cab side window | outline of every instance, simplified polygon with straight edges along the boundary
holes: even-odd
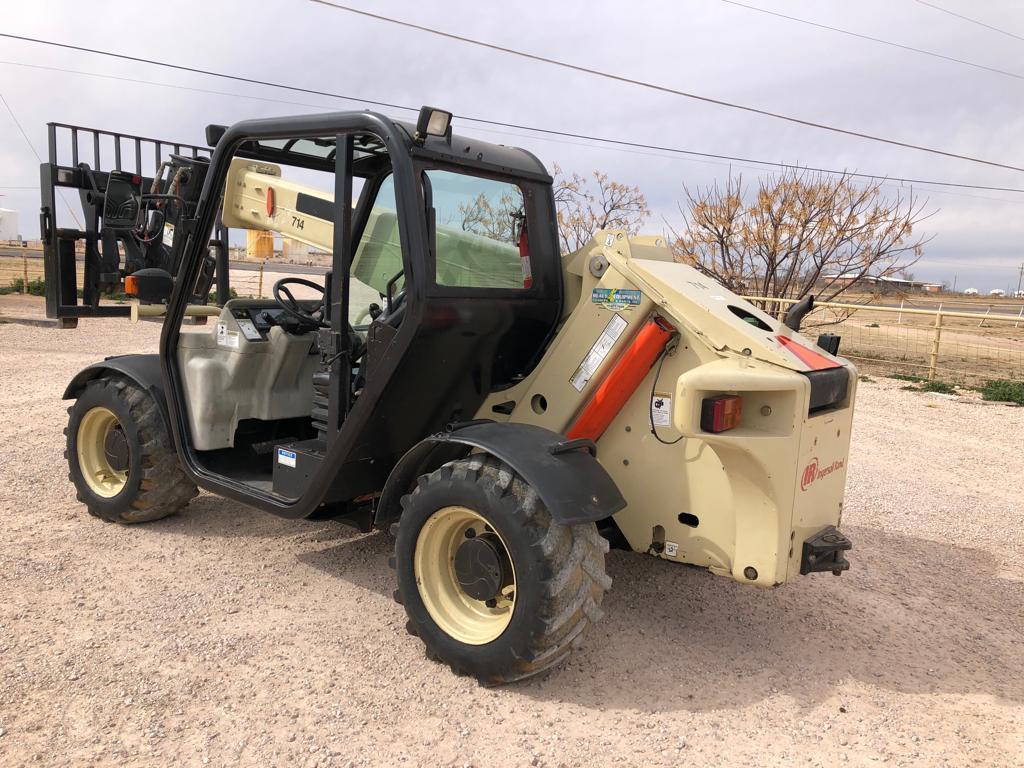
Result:
[[[530,263],[525,247],[521,250],[520,239],[525,240],[525,202],[522,190],[516,184],[437,169],[426,171],[434,207],[436,264],[435,278],[437,285],[467,288],[523,289],[530,286]]]
[[[387,284],[396,274],[403,271],[403,264],[393,177],[389,174],[380,184],[376,191],[361,238],[357,244],[353,258],[351,272],[354,290],[360,290],[364,287],[377,294],[370,299],[376,299],[387,291]]]

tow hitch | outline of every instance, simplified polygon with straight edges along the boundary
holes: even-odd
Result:
[[[841,575],[842,571],[849,569],[850,565],[842,553],[852,548],[852,542],[834,526],[828,526],[803,543],[803,547],[800,572],[802,576],[810,573],[830,571],[837,576]]]

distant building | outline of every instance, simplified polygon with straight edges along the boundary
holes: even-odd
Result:
[[[823,275],[821,281],[843,287],[861,286],[868,290],[879,290],[883,292],[914,291],[936,293],[942,290],[942,284],[896,278],[884,276],[879,277],[854,273],[846,273],[835,275]]]

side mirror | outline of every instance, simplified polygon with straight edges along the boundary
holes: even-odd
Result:
[[[104,198],[102,218],[104,226],[113,229],[126,229],[138,227],[141,208],[141,190],[142,180],[141,176],[119,171],[111,171],[108,176]]]
[[[168,300],[172,292],[174,280],[171,274],[165,270],[157,268],[146,268],[137,271],[125,277],[125,293],[136,298],[142,303],[163,303]]]

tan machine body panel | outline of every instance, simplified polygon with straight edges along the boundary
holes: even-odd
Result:
[[[309,186],[285,180],[281,176],[281,167],[275,164],[235,157],[231,162],[225,183],[222,221],[224,226],[254,230],[270,230],[319,249],[330,251],[333,247],[333,223],[299,212],[296,203],[299,194],[309,195],[333,204],[333,195]]]
[[[679,330],[679,344],[643,380],[598,441],[600,461],[615,480],[628,504],[614,519],[632,549],[710,569],[714,573],[762,586],[778,585],[799,573],[803,541],[823,528],[840,523],[857,375],[849,361],[834,357],[688,265],[675,262],[663,240],[653,237],[629,238],[621,231],[599,231],[588,246],[564,258],[566,304],[562,325],[538,367],[517,386],[490,395],[475,417],[534,424],[567,433],[597,385],[652,315],[662,315]],[[300,192],[331,201],[332,195],[282,179],[276,165],[235,158],[225,186],[224,225],[273,231],[329,251],[333,246],[333,224],[296,212],[296,200]],[[810,366],[778,340],[789,338],[849,373],[849,387],[843,402],[809,415]],[[741,426],[716,435],[700,429],[701,400],[719,394],[738,394],[744,399]],[[667,406],[670,417],[652,433],[652,394]],[[516,407],[506,416],[492,408],[512,401]],[[631,302],[613,300],[628,291]],[[594,290],[609,300],[594,301]]]
[[[798,574],[803,541],[823,528],[840,522],[857,373],[849,362],[835,358],[689,266],[677,262],[659,238],[627,238],[623,232],[600,231],[586,248],[565,258],[567,307],[563,324],[538,368],[518,386],[492,395],[475,416],[536,424],[567,433],[596,386],[654,312],[668,319],[679,331],[679,345],[650,371],[598,441],[599,459],[615,480],[629,505],[614,518],[632,549],[699,566],[746,583],[772,587]],[[847,371],[850,386],[843,402],[809,415],[810,381],[803,373],[810,367],[777,340],[781,336],[793,340]],[[744,400],[741,426],[715,435],[700,430],[701,400],[719,394],[739,394]],[[672,414],[652,435],[652,392]],[[492,406],[515,401],[511,415],[501,416]],[[619,296],[629,291],[633,303],[593,299]]]

